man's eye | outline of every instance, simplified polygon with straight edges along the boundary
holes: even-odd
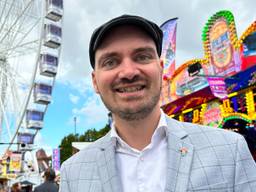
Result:
[[[146,63],[151,61],[152,60],[152,56],[147,54],[141,54],[136,56],[136,61],[139,62]]]
[[[102,64],[102,67],[105,68],[109,69],[115,67],[113,66],[117,65],[117,60],[115,59],[109,59],[105,60]]]

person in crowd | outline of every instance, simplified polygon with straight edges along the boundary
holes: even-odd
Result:
[[[103,102],[112,115],[111,129],[108,134],[74,155],[63,163],[61,169],[61,177],[60,192],[157,192],[220,191],[253,192],[256,188],[256,166],[243,136],[230,131],[189,123],[176,121],[164,114],[159,105],[159,101],[162,82],[163,62],[160,58],[162,47],[163,34],[160,28],[153,22],[137,15],[123,15],[108,21],[96,29],[91,37],[89,48],[89,55],[92,68],[92,80],[95,91],[99,94]]]
[[[60,172],[58,171],[56,171],[55,183],[56,183],[59,188],[60,180]]]
[[[13,184],[11,188],[11,192],[21,192],[21,184],[18,182],[17,182]]]
[[[0,192],[6,192],[4,185],[0,183]]]
[[[44,178],[45,182],[40,185],[36,187],[35,186],[34,192],[58,192],[58,187],[56,183],[55,182],[55,176],[56,178],[55,171],[53,169],[49,168],[47,169],[46,169],[44,174]]]

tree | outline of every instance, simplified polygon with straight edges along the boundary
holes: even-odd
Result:
[[[60,146],[59,146],[61,150],[60,149],[60,154],[61,164],[67,159],[72,156],[72,142],[93,142],[102,137],[107,133],[110,129],[109,125],[104,125],[106,126],[98,131],[97,130],[93,128],[88,130],[83,134],[79,136],[78,134],[74,135],[75,134],[70,134],[62,139]]]
[[[104,136],[109,132],[110,128],[111,127],[107,124],[106,126],[105,124],[105,127],[99,130],[98,133],[98,138],[100,138]]]
[[[59,147],[60,149],[60,156],[61,164],[72,155],[72,142],[78,141],[78,135],[76,134],[77,135],[71,134],[69,134],[69,135],[63,138]]]

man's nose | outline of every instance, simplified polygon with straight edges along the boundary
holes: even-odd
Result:
[[[120,66],[120,70],[118,78],[119,77],[121,79],[128,79],[130,80],[139,75],[140,71],[136,63],[135,63],[129,59],[125,59]]]

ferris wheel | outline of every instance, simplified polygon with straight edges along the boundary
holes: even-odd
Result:
[[[34,137],[43,126],[43,122],[47,107],[51,100],[51,95],[54,84],[57,71],[61,45],[62,31],[63,0],[0,0],[0,144],[0,156],[11,150],[19,150],[22,144],[26,146],[25,150],[29,150],[33,144]]]

